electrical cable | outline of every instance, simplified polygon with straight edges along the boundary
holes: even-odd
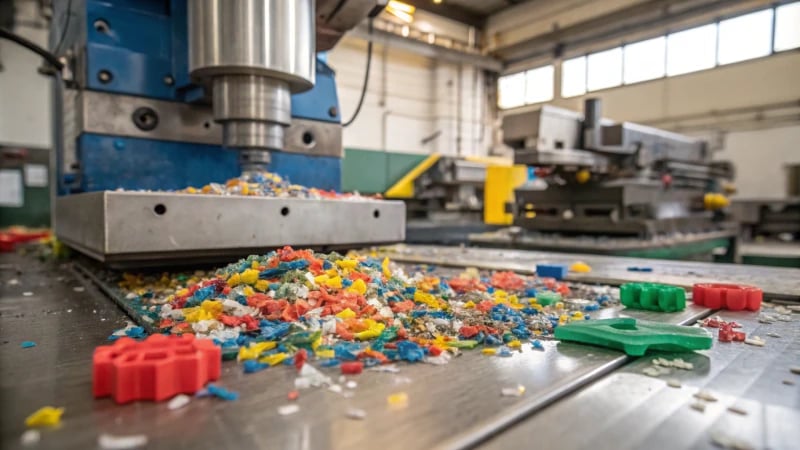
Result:
[[[64,64],[60,62],[56,56],[38,45],[20,36],[0,27],[0,38],[4,38],[16,43],[39,55],[60,72],[63,68]]]
[[[366,96],[370,74],[371,61],[373,52],[373,43],[372,39],[373,25],[373,18],[370,18],[368,22],[368,34],[369,36],[367,48],[367,55],[365,75],[359,100],[355,110],[351,118],[347,121],[343,123],[343,127],[347,127],[353,123],[359,114]]]
[[[54,54],[58,55],[61,50],[61,47],[65,39],[70,23],[71,15],[72,0],[68,0],[66,8],[66,18],[64,24],[61,35],[57,44],[55,47]]]

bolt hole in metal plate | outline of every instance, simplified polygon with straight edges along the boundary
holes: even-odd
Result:
[[[155,214],[160,216],[165,214],[167,210],[165,205],[159,203],[154,206],[153,210]]]
[[[288,207],[284,207],[280,209],[282,210],[280,211],[282,216],[288,216],[290,212],[289,208]]]

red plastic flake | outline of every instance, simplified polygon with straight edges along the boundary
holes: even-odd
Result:
[[[442,349],[434,345],[433,345],[428,348],[428,352],[430,356],[434,356],[432,357],[438,356],[442,353]]]
[[[722,342],[741,341],[743,342],[746,337],[746,333],[738,331],[734,331],[733,324],[728,323],[724,323],[720,325],[718,339]]]
[[[294,365],[299,372],[308,358],[308,354],[306,350],[304,349],[299,349],[301,350],[297,351],[294,357]]]
[[[471,278],[452,278],[448,280],[448,284],[455,292],[459,293],[463,293],[473,291],[485,291],[486,287],[477,279]]]
[[[193,335],[171,336],[155,334],[142,341],[136,341],[127,337],[120,338],[111,345],[96,347],[93,357],[93,392],[95,397],[111,396],[119,404],[139,400],[148,400],[161,401],[171,398],[178,394],[191,394],[197,392],[210,381],[217,380],[221,373],[221,349],[210,340],[195,339]]]
[[[293,391],[289,391],[287,395],[288,400],[293,401],[299,398],[299,391],[295,390],[291,390]]]
[[[478,334],[479,330],[477,326],[465,326],[467,325],[463,326],[459,329],[459,333],[462,337],[466,338],[470,338]]]
[[[693,285],[693,302],[698,305],[704,306],[713,309],[746,310],[756,311],[760,309],[763,296],[762,290],[754,286],[730,284],[703,283]]]
[[[341,373],[346,374],[353,375],[362,373],[363,369],[363,363],[359,361],[353,361],[349,362],[341,362]]]
[[[524,288],[525,284],[525,280],[513,272],[507,271],[505,272],[496,272],[492,275],[490,283],[496,288],[506,290],[519,290]]]

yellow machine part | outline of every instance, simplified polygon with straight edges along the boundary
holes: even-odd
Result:
[[[414,198],[414,181],[422,174],[433,166],[442,157],[437,152],[429,156],[421,162],[393,185],[385,192],[385,197],[390,198]]]
[[[527,181],[527,167],[523,165],[505,166],[490,166],[487,169],[484,191],[484,223],[491,225],[509,225],[513,223],[513,215],[505,212],[505,204],[514,200],[514,190],[523,184]]]

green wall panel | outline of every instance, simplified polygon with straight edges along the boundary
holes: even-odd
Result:
[[[428,156],[423,154],[412,154],[361,149],[346,148],[343,161],[342,178],[342,190],[347,192],[356,191],[366,194],[382,193]]]

